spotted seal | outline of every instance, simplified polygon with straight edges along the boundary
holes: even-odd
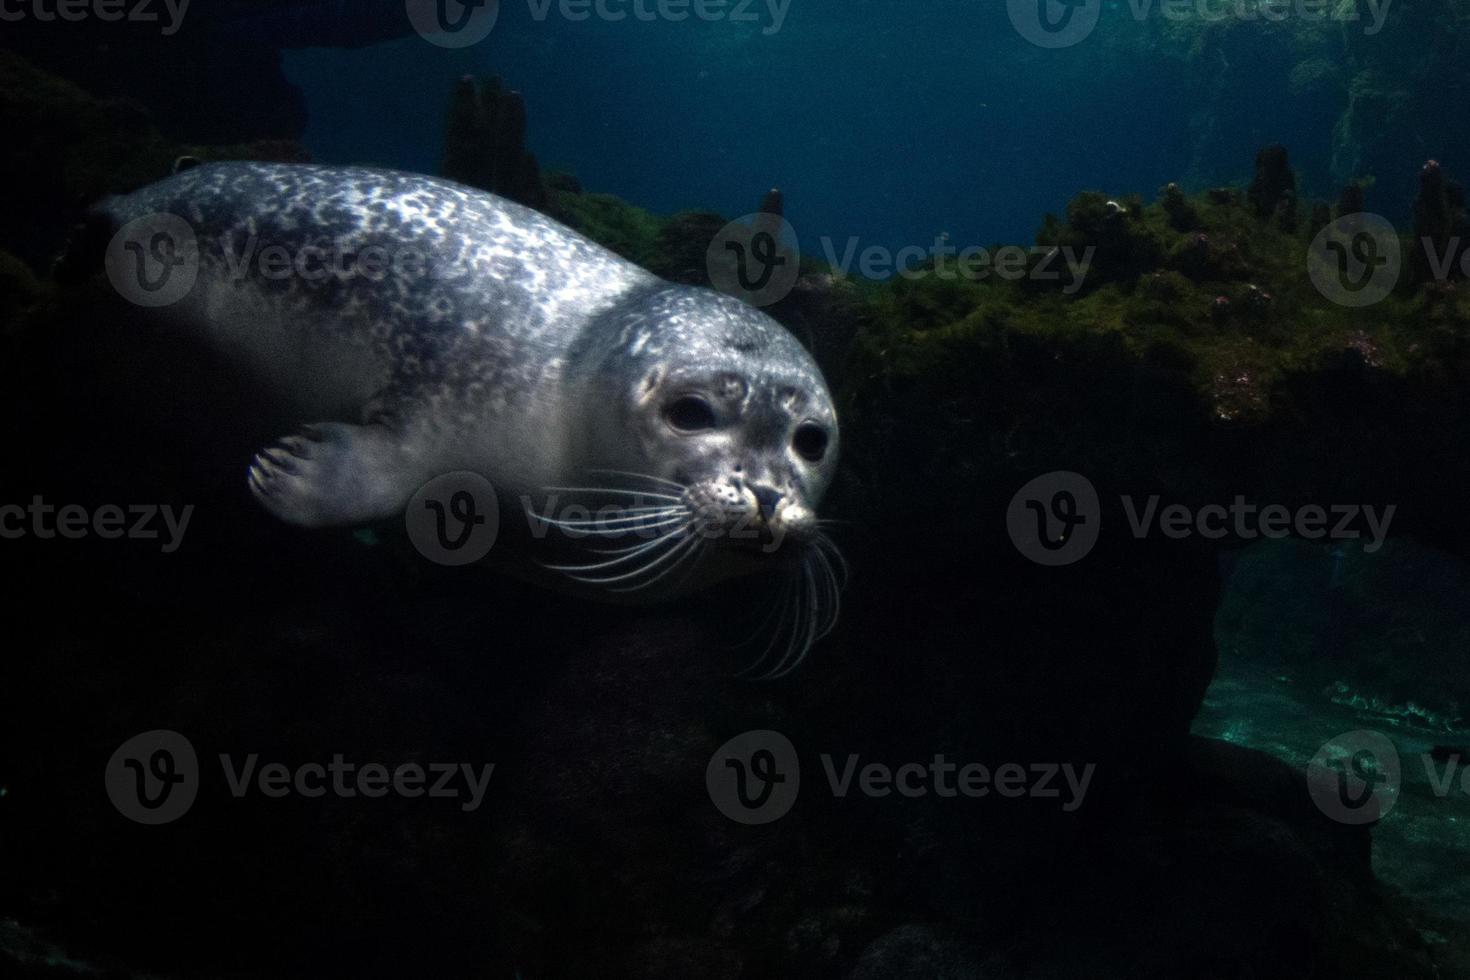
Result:
[[[298,418],[303,427],[256,455],[248,470],[248,489],[278,519],[306,527],[365,525],[399,515],[423,483],[450,471],[483,473],[504,499],[523,501],[542,532],[528,535],[530,562],[573,587],[640,600],[666,599],[746,572],[779,568],[792,582],[786,601],[772,611],[787,645],[765,651],[780,671],[788,668],[835,621],[840,559],[822,532],[815,511],[833,475],[838,449],[838,419],[822,373],[802,345],[771,317],[729,295],[664,281],[535,210],[443,179],[377,169],[253,163],[195,165],[145,189],[103,202],[99,211],[116,231],[109,271],[156,262],[188,280],[158,313],[221,351]]]

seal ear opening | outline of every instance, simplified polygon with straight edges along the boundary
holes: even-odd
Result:
[[[655,366],[645,376],[638,386],[637,393],[640,402],[645,402],[651,398],[657,390],[664,376],[663,367]]]

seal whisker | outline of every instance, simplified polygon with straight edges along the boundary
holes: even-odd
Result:
[[[587,472],[604,475],[628,477],[645,480],[671,488],[681,493],[687,490],[687,486],[676,481],[663,478],[652,475],[623,470],[609,469],[594,469]]]
[[[703,541],[697,536],[690,536],[673,550],[673,553],[684,553],[670,565],[649,580],[630,586],[613,589],[609,591],[620,593],[626,593],[644,590],[654,585],[680,567],[690,557],[699,554],[702,550]],[[693,571],[693,566],[686,570],[686,575]]]
[[[637,545],[612,560],[584,565],[562,565],[546,564],[542,566],[551,570],[573,573],[582,573],[615,567],[626,563],[651,550],[655,549],[681,537],[677,530],[661,536],[649,542]]]
[[[593,522],[606,519],[619,519],[623,516],[664,512],[675,512],[685,509],[682,505],[672,505],[665,503],[641,507],[616,507],[615,516],[607,518],[588,518],[586,522]],[[539,517],[542,515],[534,515]]]
[[[689,515],[681,509],[676,509],[665,512],[629,517],[568,521],[534,515],[541,522],[550,526],[582,533],[615,532],[619,535],[632,531],[652,529],[681,521]]]
[[[785,611],[785,601],[770,604],[760,622],[740,640],[725,648],[729,650],[737,650],[752,644],[757,637],[764,634],[774,619]],[[741,676],[757,665],[765,655],[764,651],[761,656],[749,667],[736,676]],[[782,600],[790,600],[790,589],[783,589]]]
[[[794,576],[788,575],[779,607],[779,615],[770,632],[770,636],[760,654],[745,668],[735,676],[746,677],[767,662],[768,658],[783,635],[785,625],[793,608],[793,600],[797,592]],[[753,634],[752,638],[765,628],[769,619],[758,627],[757,634]]]
[[[804,562],[798,584],[797,621],[787,645],[786,653],[774,668],[758,679],[764,680],[776,680],[788,675],[800,665],[815,642],[818,617],[816,586],[809,563]],[[809,598],[810,602],[802,603],[802,598]]]
[[[823,625],[813,642],[817,642],[829,635],[835,628],[840,618],[841,600],[841,590],[830,562],[823,551],[815,549],[812,553],[822,575],[821,581],[826,598]]]
[[[546,492],[561,493],[578,493],[619,495],[667,501],[671,503],[683,505],[682,497],[652,491],[602,487],[546,487]]]
[[[598,555],[613,555],[629,553],[643,548],[645,543],[637,543],[619,548],[591,548],[587,549],[590,553]],[[658,536],[656,540],[664,540],[669,537],[677,535],[677,531],[672,532],[666,532]]]
[[[661,566],[680,552],[688,541],[698,540],[677,532],[673,532],[649,544],[651,548],[671,542],[679,542],[641,566],[630,571],[612,576],[598,577],[570,575],[573,580],[586,584],[606,585],[635,579]]]
[[[784,651],[774,667],[753,679],[757,681],[771,681],[783,676],[785,672],[780,669],[790,658],[797,639],[802,634],[803,608],[799,599],[793,603],[794,614],[792,618],[792,626],[789,631],[780,635],[787,637]]]
[[[655,530],[688,521],[688,512],[681,508],[624,518],[567,521],[532,514],[533,518],[548,526],[570,533],[592,536],[614,538],[622,537],[635,532]]]
[[[845,558],[832,540],[826,534],[818,533],[813,540],[813,545],[829,558],[829,566],[834,574],[834,583],[839,590],[845,589],[850,576],[850,567]]]

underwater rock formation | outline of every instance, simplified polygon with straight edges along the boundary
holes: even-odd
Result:
[[[1198,215],[1177,183],[1169,183],[1160,196],[1160,202],[1170,218],[1171,225],[1176,231],[1185,232],[1197,227]]]
[[[13,255],[0,250],[0,329],[17,323],[20,315],[45,294],[45,288],[26,263]]]
[[[465,76],[456,86],[450,105],[441,176],[494,193],[536,209],[545,209],[547,193],[536,159],[526,146],[526,112],[524,100],[518,91],[502,89],[499,77],[492,77],[482,83],[472,76]]]
[[[1362,213],[1365,209],[1365,190],[1363,185],[1357,181],[1344,185],[1340,193],[1336,207],[1336,217],[1341,217],[1352,214]]]
[[[275,140],[229,146],[197,146],[173,142],[160,134],[146,108],[126,99],[96,98],[74,84],[39,69],[9,51],[0,51],[0,126],[7,132],[29,134],[27,141],[7,141],[0,149],[0,206],[7,218],[0,226],[0,247],[24,259],[36,270],[46,270],[63,245],[71,224],[88,205],[105,194],[126,192],[169,175],[177,158],[188,154],[203,159],[251,159],[299,162],[309,158],[303,148],[292,142]]]
[[[1411,267],[1416,282],[1423,283],[1459,277],[1461,256],[1470,248],[1470,219],[1466,212],[1465,191],[1461,185],[1447,177],[1438,161],[1429,159],[1420,171],[1419,191],[1414,203],[1414,240],[1410,249]]]
[[[710,244],[727,222],[721,215],[704,211],[688,211],[673,215],[661,225],[653,242],[648,268],[656,274],[668,280],[688,285],[707,287],[711,286],[707,255]]]
[[[1294,231],[1296,226],[1297,178],[1289,163],[1288,151],[1284,146],[1274,144],[1262,149],[1257,156],[1255,177],[1248,191],[1248,198],[1257,215],[1261,217],[1274,217],[1284,231]]]
[[[55,18],[7,17],[4,28],[6,47],[48,71],[61,74],[97,98],[125,98],[153,108],[169,140],[205,144],[234,144],[264,140],[300,140],[308,117],[302,93],[284,76],[282,51],[303,48],[356,48],[413,33],[402,0],[353,0],[352,4],[314,0],[212,0],[194,4],[127,4],[138,16],[64,16],[65,24],[51,23]]]
[[[906,924],[878,938],[865,949],[850,980],[889,978],[1158,977],[1393,977],[1427,979],[1438,975],[1429,944],[1400,917],[1383,915],[1384,895],[1372,882],[1367,828],[1335,826],[1310,805],[1304,774],[1274,757],[1219,741],[1192,738],[1155,781],[1137,785],[1138,796],[1120,807],[1118,834],[1084,851],[1080,840],[1065,840],[1062,852],[1031,864],[1029,882],[1016,870],[1010,906],[981,905],[961,925]],[[938,876],[910,887],[940,893],[974,861],[1003,866],[993,853],[1005,845],[993,840],[962,855],[952,852],[910,869],[915,876]],[[1053,891],[1035,889],[1036,878],[1060,878]]]
[[[1044,230],[1038,237],[1038,245],[1070,249],[1079,254],[1093,246],[1096,250],[1092,273],[1087,283],[1089,289],[1106,282],[1133,280],[1158,264],[1161,255],[1159,238],[1140,223],[1142,202],[1134,197],[1123,203],[1096,192],[1083,192],[1068,204],[1066,226],[1053,233]]]

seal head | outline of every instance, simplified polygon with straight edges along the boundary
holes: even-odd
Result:
[[[777,547],[788,534],[804,540],[816,530],[816,510],[832,478],[837,456],[837,416],[823,377],[802,345],[769,317],[728,296],[682,286],[668,286],[611,315],[611,331],[589,330],[588,337],[612,337],[608,347],[586,351],[586,384],[589,403],[608,407],[592,416],[582,432],[586,442],[579,455],[600,467],[628,469],[628,460],[637,460],[636,470],[680,489],[680,503],[694,515],[703,534],[739,545],[764,544]]]
[[[702,588],[739,575],[764,572],[778,584],[778,600],[752,637],[766,646],[756,661],[770,677],[786,673],[835,623],[845,565],[818,522],[817,509],[834,475],[839,442],[836,412],[824,378],[806,350],[778,323],[734,298],[691,287],[664,284],[637,294],[600,318],[568,355],[568,380],[578,405],[591,406],[569,455],[586,466],[587,480],[577,486],[548,489],[583,502],[592,517],[569,520],[549,515],[566,512],[564,501],[547,498],[543,520],[575,537],[591,538],[587,560],[547,566],[576,582],[615,595],[666,596]],[[604,548],[608,538],[625,542],[621,548]]]

